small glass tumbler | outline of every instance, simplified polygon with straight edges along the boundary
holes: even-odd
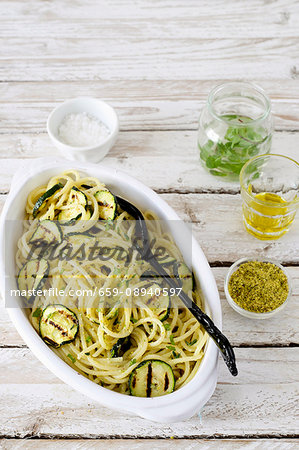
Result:
[[[262,240],[269,240],[278,239],[288,231],[295,217],[299,202],[299,163],[289,157],[271,154],[258,156],[248,161],[241,170],[240,179],[243,213],[243,218],[246,230],[254,236]]]
[[[249,159],[260,154],[270,153],[273,128],[273,122],[271,112],[271,104],[269,99],[261,88],[251,83],[239,82],[230,82],[215,87],[208,96],[208,100],[200,115],[198,133],[198,146],[202,165],[213,175],[221,177],[225,180],[238,180],[240,170]]]

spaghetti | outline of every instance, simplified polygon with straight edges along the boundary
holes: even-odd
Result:
[[[90,177],[81,177],[77,171],[71,170],[49,179],[48,184],[34,189],[27,198],[24,232],[18,242],[16,261],[20,276],[25,265],[28,278],[28,260],[35,262],[40,258],[39,247],[32,248],[32,244],[47,238],[49,246],[42,256],[48,267],[48,276],[43,278],[43,293],[30,299],[30,319],[35,329],[43,336],[45,325],[56,327],[56,334],[65,326],[72,312],[72,327],[78,326],[70,340],[67,332],[62,337],[58,345],[53,345],[53,351],[67,363],[83,375],[106,388],[125,394],[148,396],[148,393],[134,392],[130,382],[139,381],[135,371],[143,364],[143,369],[148,366],[145,362],[156,362],[149,370],[153,371],[160,361],[171,367],[175,382],[175,389],[182,387],[193,378],[202,361],[207,334],[188,310],[180,304],[176,307],[167,306],[161,293],[158,304],[152,307],[148,299],[156,296],[147,290],[162,288],[159,280],[150,281],[144,274],[152,274],[150,264],[140,259],[132,244],[136,225],[125,211],[113,210],[112,195],[98,179]],[[169,233],[164,232],[157,216],[152,212],[144,212],[152,244],[152,250],[164,248],[168,256],[167,270],[172,277],[172,261],[183,265],[181,255]],[[115,253],[104,259],[82,258],[82,242],[91,250],[99,241],[107,248],[122,250],[126,255],[130,252],[130,260],[118,257]],[[188,279],[189,284],[183,286],[200,306],[201,301],[198,289],[190,283],[191,275]],[[43,312],[51,305],[60,305],[60,315],[56,321],[53,312],[44,319]],[[54,248],[57,254],[65,254],[70,248],[75,256],[70,258],[49,258],[49,248]],[[61,293],[54,297],[50,295],[50,287]],[[57,234],[52,226],[57,220]],[[164,395],[158,391],[149,395]],[[83,291],[92,293],[87,298]],[[52,245],[55,237],[57,245]]]

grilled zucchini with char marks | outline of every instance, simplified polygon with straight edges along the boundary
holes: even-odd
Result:
[[[29,243],[37,245],[44,245],[59,244],[62,242],[63,236],[60,224],[51,220],[44,220],[40,221],[35,231],[30,239]]]
[[[156,397],[171,393],[175,387],[175,379],[173,371],[170,365],[163,361],[159,360],[148,360],[140,363],[132,372],[129,379],[129,384],[130,394],[139,397]]]
[[[39,329],[41,336],[46,343],[56,348],[57,348],[64,344],[71,342],[75,339],[78,332],[79,326],[78,320],[76,314],[66,307],[59,304],[52,304],[54,305],[49,305],[44,309],[40,318]]]
[[[99,207],[99,218],[105,220],[112,220],[114,219],[116,215],[117,205],[116,200],[112,193],[111,192],[107,190],[102,190],[104,191],[99,191],[95,193],[94,197],[95,197],[98,203]]]
[[[63,186],[61,183],[57,183],[59,184],[56,184],[39,197],[35,204],[33,208],[33,217],[35,218],[45,207],[47,203],[47,200],[54,195],[56,191],[64,187]]]

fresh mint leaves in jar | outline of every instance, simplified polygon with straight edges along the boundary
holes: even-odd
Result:
[[[198,146],[200,154],[200,159],[204,167],[213,175],[221,177],[225,180],[238,180],[239,173],[246,162],[253,157],[260,154],[270,153],[273,124],[270,101],[262,89],[250,83],[240,82],[232,82],[220,85],[213,89],[209,95],[207,103],[203,109],[199,118],[198,141]]]

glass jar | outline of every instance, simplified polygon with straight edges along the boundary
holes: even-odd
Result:
[[[269,99],[261,88],[250,83],[240,82],[230,82],[215,87],[209,95],[207,103],[203,109],[199,119],[198,142],[201,164],[213,175],[221,177],[225,180],[237,180],[242,167],[249,159],[260,154],[266,154],[270,152],[273,129],[273,122],[271,112],[271,104]]]

